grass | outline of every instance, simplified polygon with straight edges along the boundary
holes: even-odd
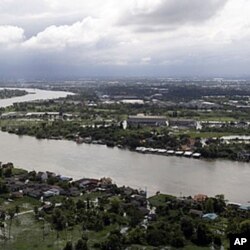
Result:
[[[116,229],[119,229],[117,225],[116,224],[112,224],[112,225],[106,227],[101,231],[97,232],[91,231],[87,232],[89,233],[87,234],[89,239],[88,242],[89,245],[94,245],[95,243],[99,243],[105,240],[107,237],[109,233],[110,232]]]
[[[16,206],[18,206],[20,210],[20,212],[28,211],[29,210],[33,210],[34,208],[34,206],[40,206],[41,204],[39,200],[26,196],[25,197],[14,199],[16,200],[10,201],[6,201],[5,199],[1,205],[2,208],[7,210],[11,209],[15,210]]]
[[[174,199],[176,197],[169,195],[164,194],[161,194],[153,196],[148,199],[150,203],[150,205],[154,206],[155,207],[156,207],[166,204],[167,201],[170,200]]]
[[[182,249],[185,250],[209,250],[212,248],[210,247],[205,247],[197,246],[195,245],[191,244],[186,246]]]
[[[12,239],[4,242],[4,241],[0,239],[0,249],[9,250],[17,249],[20,250],[34,249],[39,250],[51,250],[49,249],[57,250],[62,249],[66,245],[67,241],[71,241],[75,244],[81,237],[83,232],[81,226],[79,225],[67,229],[58,233],[52,229],[49,223],[45,222],[36,220],[33,213],[31,214],[25,214],[14,218],[12,223],[11,236]],[[117,229],[117,225],[113,224],[113,225],[106,227],[101,232],[88,231],[86,232],[89,239],[88,243],[91,249],[93,249],[93,244],[97,242],[102,242],[108,235],[111,230]],[[6,236],[9,232],[8,226],[6,229]],[[7,221],[7,225],[9,225],[9,221]]]
[[[14,218],[13,220],[11,234],[11,240],[6,241],[4,242],[0,237],[0,249],[9,250],[17,249],[20,250],[32,249],[33,250],[61,250],[66,245],[67,241],[71,241],[74,244],[80,239],[83,233],[81,225],[77,225],[72,228],[62,231],[58,233],[54,230],[48,222],[40,221],[36,220],[33,213],[29,213]],[[115,229],[119,229],[119,227],[116,223],[106,227],[101,231],[97,232],[93,231],[86,231],[89,240],[88,241],[89,249],[96,249],[92,247],[95,243],[99,243],[104,241],[107,237],[110,232]],[[174,197],[167,195],[163,195],[159,194],[161,195],[151,197],[151,204],[159,205],[165,202],[166,199],[171,199]],[[190,242],[187,242],[187,245],[182,250],[207,250],[212,249],[209,247],[202,247],[194,245]],[[160,249],[150,246],[132,245],[127,248],[129,250],[141,250],[139,249],[149,250]],[[225,221],[223,220],[218,221],[218,225],[214,225],[214,230],[217,226],[224,225]],[[7,227],[5,233],[7,236],[9,232],[9,220],[6,221]],[[224,245],[228,244],[228,242],[223,242]],[[172,250],[175,250],[175,248],[171,247]]]
[[[32,126],[42,122],[43,121],[37,121],[25,120],[11,119],[8,119],[4,120],[0,120],[0,125],[1,127],[8,126],[16,126],[14,127],[23,126],[21,125],[26,126]]]
[[[0,240],[0,249],[11,250],[15,249],[22,250],[32,249],[43,250],[51,249],[56,250],[56,249],[61,250],[65,245],[68,240],[77,241],[81,236],[81,228],[76,226],[73,230],[64,231],[59,233],[59,239],[56,232],[45,222],[44,239],[43,236],[43,221],[36,221],[33,214],[25,214],[14,219],[12,224],[12,228],[11,232],[12,240],[4,242]]]
[[[201,132],[195,131],[197,132],[187,132],[187,136],[188,135],[192,138],[200,137],[201,138],[220,138],[220,137],[232,135],[234,133],[226,132]]]
[[[220,116],[201,116],[196,118],[201,121],[214,121],[227,122],[236,121],[236,119],[232,117]]]
[[[195,130],[190,130],[186,129],[188,130],[180,130],[172,132],[177,136],[184,135],[184,134],[190,137],[191,138],[198,138],[196,137],[203,138],[220,138],[220,137],[233,135],[236,133],[230,132],[203,132]]]
[[[28,173],[28,171],[20,168],[13,168],[12,170],[12,174],[16,175],[20,175]]]

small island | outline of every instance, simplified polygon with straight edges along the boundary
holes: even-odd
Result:
[[[226,201],[223,195],[212,197],[202,194],[186,197],[180,196],[178,197],[157,192],[154,196],[147,198],[147,191],[124,186],[118,187],[110,178],[104,177],[100,179],[84,178],[77,180],[48,171],[43,172],[29,171],[17,168],[11,163],[0,164],[0,249],[7,249],[93,249],[99,249],[103,250],[110,249],[162,249],[166,247],[186,249],[208,249],[212,246],[216,249],[227,249],[229,245],[229,235],[237,233],[249,234],[250,222],[250,205],[243,205]]]
[[[14,97],[18,97],[23,96],[28,94],[29,93],[25,90],[15,89],[0,89],[0,99],[5,99]]]

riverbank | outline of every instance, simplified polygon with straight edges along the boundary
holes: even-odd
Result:
[[[63,139],[75,141],[80,144],[86,143],[106,145],[110,147],[116,147],[123,148],[138,152],[149,153],[156,153],[164,155],[172,155],[198,158],[202,157],[208,159],[227,159],[235,161],[239,161],[250,162],[250,157],[249,151],[250,145],[247,141],[243,143],[239,140],[234,143],[222,138],[210,138],[206,139],[196,138],[192,138],[185,134],[174,134],[165,128],[131,128],[123,129],[119,124],[115,124],[107,126],[102,125],[96,126],[90,126],[82,125],[82,120],[74,113],[52,112],[32,112],[26,113],[10,112],[2,115],[0,121],[1,130],[20,135],[27,135],[34,136],[38,139]]]

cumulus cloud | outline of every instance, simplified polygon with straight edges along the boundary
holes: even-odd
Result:
[[[202,68],[208,71],[220,69],[224,72],[234,64],[239,72],[245,70],[249,64],[250,52],[250,22],[249,18],[250,0],[118,0],[94,0],[88,1],[72,0],[0,0],[0,50],[1,54],[0,67],[6,62],[5,67],[11,65],[10,72],[17,68],[19,64],[27,69],[32,68],[34,74],[43,68],[43,73],[63,72],[84,72],[88,75],[104,73],[119,73],[123,75],[132,71],[141,74],[173,72],[202,72]],[[223,67],[218,67],[219,61]]]
[[[6,45],[11,46],[9,45],[17,44],[23,41],[24,39],[24,30],[21,28],[15,26],[3,25],[1,26],[0,27],[0,45]]]
[[[54,25],[47,28],[43,31],[32,37],[28,40],[23,43],[24,47],[29,48],[41,48],[46,49],[53,48],[61,49],[67,47],[71,47],[83,45],[87,46],[91,46],[97,43],[100,39],[105,38],[108,32],[106,28],[103,24],[102,20],[91,18],[93,17],[88,17],[80,21],[75,23],[71,25],[67,25],[57,26]]]

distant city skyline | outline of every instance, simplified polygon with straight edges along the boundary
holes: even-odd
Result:
[[[246,0],[151,0],[93,0],[89,1],[79,0],[1,0],[0,5],[0,79],[31,78],[71,78],[112,76],[116,77],[125,76],[165,77],[170,76],[182,77],[186,76],[209,77],[231,77],[248,78],[250,61],[250,1]]]

